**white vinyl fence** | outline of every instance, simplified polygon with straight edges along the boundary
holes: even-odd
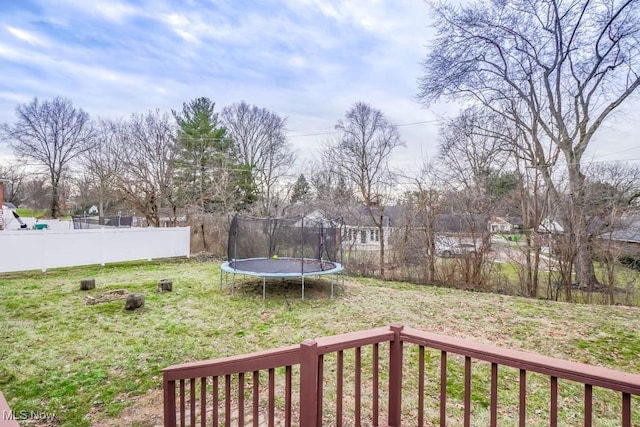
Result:
[[[38,230],[0,231],[0,273],[33,270],[45,271],[50,268],[65,267],[106,263],[174,257],[188,257],[190,253],[190,227],[180,227],[178,228],[137,228],[69,230],[60,231],[50,230]]]

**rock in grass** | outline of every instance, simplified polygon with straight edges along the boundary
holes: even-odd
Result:
[[[144,306],[144,294],[143,294],[131,293],[133,294],[128,294],[125,301],[125,310],[134,310],[138,308],[140,308]]]
[[[81,279],[80,284],[80,290],[90,290],[95,289],[95,279],[91,278],[87,278],[89,279]]]
[[[158,282],[157,288],[157,292],[162,293],[167,292],[171,292],[172,290],[172,279],[160,279]]]

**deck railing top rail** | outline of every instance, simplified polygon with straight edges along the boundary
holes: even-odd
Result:
[[[172,365],[162,370],[167,380],[177,380],[249,372],[299,364],[300,360],[300,345],[294,345],[263,351],[215,359]],[[325,354],[381,342],[387,342],[393,340],[394,332],[387,327],[372,329],[319,338],[313,341],[317,346],[318,355]]]
[[[551,376],[559,378],[602,387],[629,394],[640,395],[640,375],[617,371],[612,369],[559,359],[522,351],[504,348],[472,341],[465,339],[435,334],[404,327],[401,336],[402,342],[408,342],[465,356],[475,359]]]
[[[218,376],[263,370],[299,364],[300,360],[300,346],[298,345],[284,347],[241,355],[188,363],[173,365],[163,369],[164,379],[170,381],[185,379],[198,378],[212,376]]]
[[[623,372],[603,367],[590,365],[482,343],[460,338],[430,333],[407,327],[401,327],[401,341],[441,350],[475,359],[583,383],[599,386],[626,393],[640,395],[640,375]],[[168,380],[175,380],[249,372],[299,364],[300,360],[300,345],[293,345],[264,351],[203,361],[173,365],[162,370]],[[393,341],[395,332],[388,327],[377,328],[315,339],[319,355],[376,343]]]

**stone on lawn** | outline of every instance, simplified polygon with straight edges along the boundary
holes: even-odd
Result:
[[[144,294],[142,294],[132,293],[127,295],[125,303],[125,310],[134,310],[138,308],[140,308],[144,306]]]
[[[87,278],[89,279],[81,279],[80,284],[80,290],[90,290],[95,289],[95,279],[91,278]]]
[[[160,279],[158,282],[157,288],[157,292],[163,293],[164,292],[171,292],[172,290],[172,279]]]

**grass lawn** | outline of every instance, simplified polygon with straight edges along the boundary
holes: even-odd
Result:
[[[301,301],[299,284],[267,286],[267,298],[263,305],[261,285],[255,282],[242,284],[233,296],[228,289],[219,289],[219,264],[180,260],[170,262],[136,263],[111,266],[51,270],[47,274],[27,273],[0,275],[0,388],[13,410],[55,414],[57,424],[68,426],[110,425],[155,425],[140,421],[122,421],[143,404],[157,410],[156,420],[161,419],[161,401],[148,402],[144,397],[160,395],[161,369],[172,364],[232,355],[301,342],[305,339],[387,325],[396,322],[420,329],[636,373],[640,371],[640,309],[631,307],[579,305],[365,279],[349,279],[343,292],[330,300],[327,282],[308,282],[305,301]],[[87,305],[87,295],[98,298],[103,292],[121,289],[146,294],[146,306],[135,312],[125,312],[123,300]],[[174,292],[162,294],[155,293],[157,279],[173,278]],[[79,290],[80,278],[96,278],[96,290],[85,292]],[[578,394],[575,404],[579,408],[582,400]]]
[[[30,217],[41,218],[45,216],[48,212],[48,210],[46,209],[40,209],[22,208],[18,208],[17,207],[16,212],[20,217]]]

